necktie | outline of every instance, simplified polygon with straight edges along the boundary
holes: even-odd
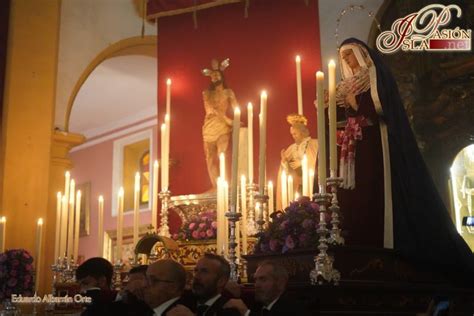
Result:
[[[197,310],[197,316],[204,316],[207,311],[209,307],[208,305],[198,305]]]

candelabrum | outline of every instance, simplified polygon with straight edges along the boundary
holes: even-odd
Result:
[[[338,204],[337,192],[339,187],[343,180],[343,179],[336,176],[335,172],[331,171],[331,177],[327,179],[327,183],[330,188],[331,192],[331,204],[329,208],[331,212],[331,223],[332,227],[330,233],[330,237],[328,241],[330,244],[339,245],[344,245],[345,241],[341,235],[340,220],[340,208]]]
[[[323,192],[314,194],[314,200],[319,205],[320,215],[320,220],[317,232],[319,236],[318,255],[314,257],[315,267],[310,273],[310,280],[312,285],[322,284],[325,282],[334,282],[334,284],[338,284],[340,277],[340,272],[333,268],[334,259],[327,254],[328,244],[327,246],[327,241],[328,230],[326,226],[326,208],[332,195]]]
[[[237,212],[235,204],[230,207],[232,208],[224,215],[228,218],[230,231],[229,238],[229,251],[228,251],[231,271],[230,276],[230,280],[237,282],[239,277],[239,267],[237,258],[236,253],[236,248],[238,245],[236,241],[236,222],[240,221],[241,214]]]
[[[124,266],[124,264],[121,259],[117,259],[113,267],[113,286],[115,290],[120,291],[122,287],[122,274],[121,276]]]
[[[248,201],[247,208],[248,219],[247,220],[247,234],[248,236],[252,236],[257,234],[257,227],[255,219],[255,194],[257,189],[257,185],[252,183],[247,185],[247,198],[246,200]]]
[[[160,227],[158,231],[160,236],[169,237],[170,237],[170,235],[168,223],[168,215],[169,205],[171,193],[170,191],[163,191],[159,193],[159,197],[161,200],[161,223]]]
[[[257,221],[256,219],[258,235],[259,234],[263,233],[265,226],[266,221],[265,220],[264,213],[266,208],[267,208],[269,196],[268,195],[262,194],[259,194],[255,195],[255,201],[260,204],[260,209],[258,213],[257,215],[256,213]]]

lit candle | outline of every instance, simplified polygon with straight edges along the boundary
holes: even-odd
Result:
[[[288,201],[290,202],[294,201],[294,183],[292,175],[288,175]]]
[[[253,183],[253,106],[251,102],[249,102],[247,107],[248,125],[248,183],[251,184]]]
[[[310,198],[312,198],[314,186],[314,179],[315,173],[313,169],[309,169],[309,186]]]
[[[259,156],[259,194],[262,195],[264,194],[265,180],[266,156],[266,128],[267,106],[267,95],[266,91],[262,91],[260,101],[260,125]]]
[[[225,227],[224,194],[223,180],[219,177],[217,180],[217,238],[216,236],[217,251],[224,249],[224,241],[225,237],[224,232]]]
[[[104,199],[102,195],[98,197],[98,255],[99,257],[103,257],[104,236],[103,226],[104,220]]]
[[[239,149],[239,145],[240,123],[240,107],[235,107],[234,111],[234,115],[232,137],[232,162],[231,185],[231,211],[237,212],[237,201],[238,189],[237,191],[238,183],[238,171]]]
[[[65,173],[65,183],[64,196],[66,197],[66,201],[69,201],[70,183],[70,173],[71,172],[67,171]]]
[[[165,114],[166,134],[166,156],[165,154],[166,162],[166,167],[167,168],[162,171],[165,173],[166,186],[169,191],[169,178],[170,158],[170,116],[168,113],[166,116]]]
[[[168,191],[168,172],[167,174],[168,166],[168,162],[166,150],[166,146],[167,142],[166,138],[167,136],[166,129],[166,125],[164,122],[161,126],[161,168],[162,166],[161,175],[161,191],[164,192]]]
[[[328,82],[329,98],[329,133],[330,155],[330,177],[337,177],[337,156],[336,133],[337,128],[336,107],[336,82],[335,63],[332,59],[328,65],[328,76],[329,84]]]
[[[159,164],[157,160],[155,160],[153,167],[153,184],[152,193],[153,191],[152,198],[152,220],[151,225],[155,228],[156,228],[157,222],[157,218],[158,198],[158,178]]]
[[[303,108],[302,91],[302,87],[301,68],[301,59],[299,55],[297,55],[295,59],[296,63],[296,70],[297,90],[297,95],[298,109],[298,113],[299,115],[303,115]]]
[[[3,253],[5,250],[6,230],[6,218],[7,217],[4,216],[0,217],[0,253]]]
[[[124,200],[124,190],[121,186],[118,192],[118,204],[117,225],[117,257],[116,259],[117,261],[122,259],[122,255],[123,233],[123,222]]]
[[[281,187],[281,200],[282,210],[285,210],[288,204],[288,200],[287,179],[286,171],[284,169],[281,174],[281,181],[280,179]]]
[[[171,80],[169,77],[166,82],[167,87],[166,88],[166,114],[169,115],[170,115],[170,107],[171,101],[170,103],[171,97]]]
[[[42,247],[43,227],[43,219],[39,218],[37,222],[36,238],[35,259],[35,292],[38,292],[39,284],[40,271],[40,267],[42,251]]]
[[[138,243],[139,233],[139,203],[140,183],[140,173],[136,172],[135,176],[134,195],[134,210],[133,231],[133,244],[135,247]]]
[[[68,201],[65,195],[63,195],[62,198],[62,204],[61,225],[61,232],[60,236],[61,236],[59,257],[60,256],[61,257],[66,255],[67,249],[67,238],[68,218]]]
[[[248,242],[247,237],[248,233],[247,226],[248,215],[247,212],[246,191],[246,179],[245,175],[241,175],[241,182],[240,186],[241,192],[241,212],[242,216],[241,218],[242,226],[241,224],[242,230],[242,242],[243,254],[245,255],[247,254]]]
[[[77,263],[78,256],[79,238],[80,222],[81,202],[81,192],[79,189],[76,194],[75,216],[75,220],[74,239],[74,247],[73,251],[74,257]]]
[[[227,179],[226,178],[225,165],[225,153],[223,152],[222,151],[219,155],[219,170],[220,172],[219,177],[223,180]]]
[[[224,229],[224,252],[226,257],[228,256],[229,242],[229,231],[228,220],[226,216],[225,218],[225,214],[229,209],[229,185],[227,181],[223,181],[224,191],[224,224],[225,222]]]
[[[57,196],[56,219],[55,241],[54,260],[55,261],[57,260],[60,254],[60,240],[61,234],[60,236],[61,224],[61,220],[62,200],[62,193],[58,191]]]
[[[300,197],[299,191],[298,193],[296,190],[294,197],[295,201],[299,201],[298,200]]]
[[[270,216],[275,210],[274,209],[274,190],[272,181],[269,181],[268,184],[267,188],[268,192],[269,201],[268,202],[268,210]]]
[[[303,155],[302,164],[302,195],[305,196],[309,196],[309,183],[308,166],[308,162],[307,155],[305,154]]]
[[[319,193],[326,193],[326,153],[325,130],[325,120],[324,93],[324,73],[319,70],[316,74],[317,98],[317,113],[318,135],[318,148],[319,152],[318,157],[318,175]]]
[[[70,185],[69,199],[68,214],[68,225],[67,254],[69,258],[73,255],[73,243],[74,233],[73,235],[74,229],[74,216],[75,194],[75,180],[71,178]]]

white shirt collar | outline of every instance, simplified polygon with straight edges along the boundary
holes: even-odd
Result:
[[[179,299],[179,297],[175,297],[163,303],[157,307],[154,308],[154,316],[162,316],[162,313],[171,305]]]
[[[217,295],[211,298],[204,303],[204,305],[211,306],[221,297],[221,294],[217,294]]]
[[[276,302],[277,302],[280,297],[279,295],[278,297],[269,304],[267,306],[263,307],[268,310],[272,310],[271,309]]]

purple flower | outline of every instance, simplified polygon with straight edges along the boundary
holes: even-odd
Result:
[[[0,263],[2,263],[6,261],[7,260],[7,256],[6,253],[2,253],[1,255],[0,253]]]
[[[287,228],[289,221],[288,219],[284,221],[280,224],[280,228],[283,229],[283,230]]]
[[[12,259],[11,265],[14,266],[18,266],[20,262],[19,261],[18,259],[14,259],[13,261]]]
[[[208,229],[206,232],[207,237],[211,238],[214,237],[214,231],[212,229]]]
[[[302,223],[302,227],[305,229],[308,229],[312,227],[313,225],[313,220],[308,218],[304,219]]]
[[[290,236],[292,235],[288,235],[285,240],[285,246],[289,249],[294,249],[295,247],[295,243],[292,237]]]

